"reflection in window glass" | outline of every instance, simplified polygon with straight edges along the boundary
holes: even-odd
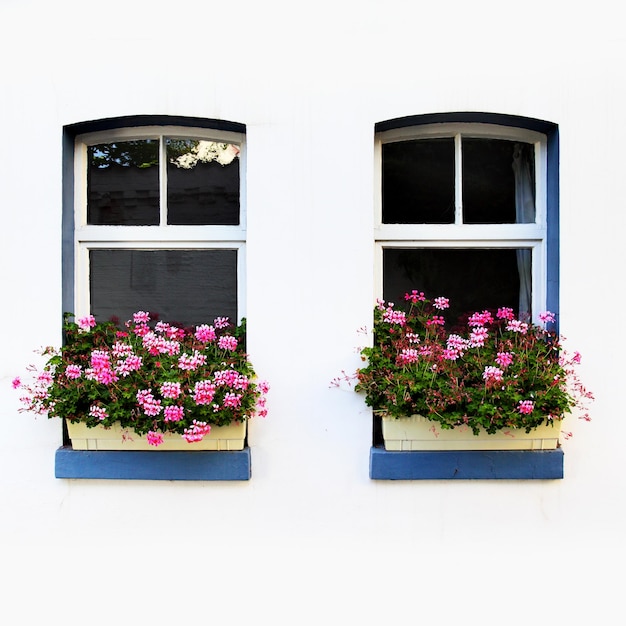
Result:
[[[453,138],[442,138],[405,141],[383,144],[382,151],[382,223],[414,224],[423,223],[454,223],[455,215],[455,155]]]
[[[90,252],[90,288],[91,312],[99,320],[115,319],[124,322],[139,310],[149,311],[160,319],[186,326],[212,322],[215,317],[222,316],[237,322],[237,250],[224,249],[202,250],[142,250],[94,249]]]
[[[527,192],[534,199],[534,152],[531,145],[504,140],[463,138],[462,143],[463,197],[463,223],[518,223],[534,221],[534,200],[532,200],[531,215],[519,216],[519,194]],[[523,180],[514,170],[514,158],[521,162],[527,171]]]
[[[414,289],[425,292],[431,299],[440,296],[449,297],[451,306],[444,316],[450,321],[455,321],[463,314],[508,306],[518,313],[523,295],[521,285],[530,285],[530,249],[521,250],[496,248],[484,249],[452,249],[426,248],[418,249],[388,248],[383,250],[383,279],[384,289],[383,298],[400,306],[404,305],[404,294]],[[529,303],[523,304],[526,314],[529,310]]]
[[[87,198],[87,220],[89,224],[100,225],[153,225],[159,223],[159,177],[158,166],[159,144],[158,140],[142,140],[99,144],[88,147]]]
[[[166,140],[168,185],[167,198],[169,224],[206,225],[239,225],[239,191],[240,185],[239,162],[239,148],[232,144],[211,141],[170,138]]]

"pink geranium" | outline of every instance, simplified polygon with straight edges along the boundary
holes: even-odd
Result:
[[[53,417],[58,416],[96,426],[110,427],[115,424],[147,437],[150,445],[161,445],[164,433],[175,433],[189,441],[198,441],[210,431],[212,425],[222,426],[267,414],[265,396],[270,386],[263,382],[257,383],[254,370],[245,350],[245,322],[235,328],[226,317],[215,318],[212,324],[199,324],[192,329],[162,321],[153,322],[147,311],[138,311],[126,323],[124,332],[113,322],[96,322],[92,315],[74,321],[67,315],[64,326],[65,344],[60,350],[48,348],[41,353],[49,358],[43,368],[29,367],[30,381],[18,376],[12,380],[12,387],[21,392],[22,410]]]

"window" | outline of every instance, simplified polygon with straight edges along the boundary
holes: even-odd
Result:
[[[146,310],[167,321],[181,325],[194,325],[227,316],[237,322],[245,315],[245,255],[246,231],[245,178],[245,125],[227,121],[165,116],[131,116],[76,124],[64,127],[63,196],[63,310],[80,315],[92,313],[100,320],[127,320],[138,310]],[[248,480],[251,474],[251,450],[223,452],[102,452],[78,451],[65,444],[56,454],[56,476],[60,478],[91,478],[189,480]],[[64,432],[64,444],[70,443]]]
[[[147,126],[80,134],[75,141],[75,191],[74,198],[75,294],[71,310],[79,314],[92,313],[99,319],[128,319],[136,310],[147,310],[168,321],[188,325],[210,321],[219,316],[226,316],[237,322],[245,310],[245,203],[241,191],[244,150],[244,134],[206,129],[169,126]]]
[[[429,297],[447,296],[452,304],[446,316],[451,321],[464,314],[505,306],[510,307],[523,316],[535,318],[546,308],[558,314],[558,126],[540,120],[495,114],[459,113],[426,115],[390,120],[376,125],[375,147],[376,169],[375,264],[376,296],[400,305],[404,302],[404,294],[414,289],[425,292]],[[438,458],[434,475],[415,467],[419,453],[403,453],[402,462],[412,466],[405,474],[402,467],[393,469],[393,478],[448,477],[458,473],[438,465],[443,457]],[[375,422],[371,472],[373,478],[387,478],[388,463],[397,463],[378,448],[382,442],[379,425]],[[469,477],[473,477],[471,466],[480,455],[469,453]],[[528,472],[538,474],[541,478],[542,470],[535,466]],[[453,455],[449,462],[457,463],[459,457]]]

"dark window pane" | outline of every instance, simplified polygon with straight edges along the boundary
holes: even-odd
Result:
[[[158,161],[159,145],[157,140],[139,140],[133,141],[102,144],[88,147],[88,165],[87,218],[89,224],[102,225],[153,225],[159,223],[159,184]]]
[[[454,138],[444,138],[442,139],[414,140],[383,144],[382,153],[382,223],[454,223],[455,213],[455,189]]]
[[[511,141],[487,139],[462,139],[463,168],[463,223],[510,223],[534,221],[534,152],[530,144],[521,144]],[[531,204],[531,218],[516,217],[516,183],[518,187],[518,193],[522,191],[529,195]],[[513,161],[516,147],[528,168],[526,180],[516,180],[513,168]]]
[[[222,316],[228,317],[233,321],[237,321],[237,250],[131,250],[99,249],[90,251],[91,312],[100,320],[118,318],[123,323],[139,310],[149,311],[165,321],[186,325],[212,322],[215,317]]]
[[[240,184],[238,147],[231,144],[195,140],[167,139],[168,211],[168,224],[207,225],[239,225],[239,198]]]
[[[454,323],[462,314],[508,306],[518,313],[520,298],[520,273],[528,278],[530,274],[530,251],[524,249],[523,260],[519,267],[516,249],[385,249],[383,254],[383,298],[400,306],[404,306],[404,294],[413,290],[422,291],[431,299],[441,296],[450,298],[450,309],[445,312],[445,318]]]

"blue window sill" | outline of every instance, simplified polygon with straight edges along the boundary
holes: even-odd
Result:
[[[384,447],[372,446],[370,453],[370,478],[380,480],[416,480],[451,479],[563,479],[563,449],[533,451],[386,451]]]
[[[63,446],[56,451],[55,460],[55,478],[84,479],[159,480],[237,481],[249,480],[251,476],[251,459],[250,448],[246,447],[241,451],[196,451],[192,452],[156,451],[92,451],[74,450],[69,446]]]

